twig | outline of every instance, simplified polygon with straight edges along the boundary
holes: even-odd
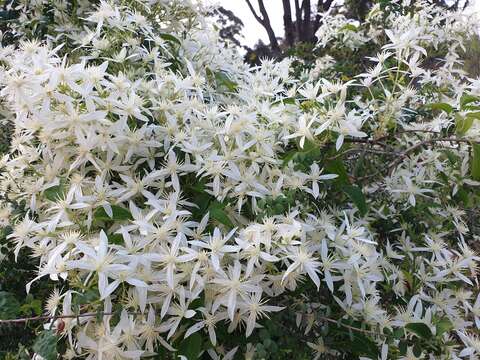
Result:
[[[402,163],[403,160],[412,152],[426,145],[438,142],[446,142],[467,143],[471,143],[472,141],[467,139],[461,138],[435,138],[433,139],[425,140],[418,143],[408,148],[394,161],[387,167],[390,175],[397,166]]]
[[[409,156],[409,154],[422,147],[431,144],[439,142],[469,143],[474,143],[478,144],[479,142],[466,139],[462,138],[452,138],[437,138],[425,140],[413,145],[405,150],[403,153],[397,154],[399,157],[389,164],[386,168],[390,176],[396,167],[401,164],[404,159]],[[382,168],[372,174],[362,177],[356,179],[361,181],[375,177],[382,173]]]
[[[345,324],[342,323],[337,320],[326,317],[320,316],[319,318],[324,321],[341,326],[353,331],[361,332],[374,335],[379,335],[383,336],[384,335],[380,333],[372,330],[363,329],[355,327]]]
[[[353,148],[337,154],[334,156],[325,159],[331,161],[343,156],[349,153],[356,152],[366,152],[376,154],[384,155],[399,156],[400,152],[390,151],[386,151],[373,149],[365,148]]]
[[[63,315],[52,316],[48,315],[44,315],[32,317],[20,318],[16,319],[0,320],[0,325],[4,324],[25,323],[32,321],[50,320],[63,319],[74,318],[87,317],[108,316],[116,314],[112,312],[96,312],[94,313],[90,312],[90,313]],[[129,315],[141,315],[144,313],[137,312],[129,313]]]

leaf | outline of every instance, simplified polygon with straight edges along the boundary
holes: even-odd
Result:
[[[215,201],[209,206],[208,210],[210,217],[211,218],[216,220],[229,228],[233,228],[235,227],[233,223],[230,219],[227,214],[224,210],[224,205],[218,201]]]
[[[51,330],[43,330],[38,336],[33,345],[33,349],[36,354],[40,355],[43,359],[48,360],[57,360],[57,338]]]
[[[444,103],[430,103],[432,104],[428,104],[427,107],[433,110],[440,110],[445,112],[448,114],[452,113],[454,110],[454,109],[450,104]]]
[[[355,25],[351,24],[346,24],[339,30],[346,30],[356,32],[358,31],[358,29]]]
[[[11,319],[15,318],[18,314],[20,310],[20,304],[13,294],[4,291],[0,291],[0,319],[6,320],[7,319]]]
[[[476,143],[472,143],[472,150],[471,169],[471,175],[474,180],[480,180],[480,144]]]
[[[292,150],[282,154],[284,155],[283,157],[282,164],[283,166],[287,166],[290,161],[294,160],[294,158],[296,155],[298,151],[296,150]]]
[[[272,106],[278,105],[282,103],[283,104],[295,105],[296,103],[296,99],[292,97],[288,97],[276,101],[272,103]]]
[[[123,245],[125,244],[124,239],[122,234],[112,234],[108,235],[108,243],[111,244]]]
[[[360,212],[361,216],[365,216],[368,211],[368,208],[365,197],[362,191],[358,186],[354,185],[347,185],[342,188],[343,190],[349,197],[356,206]]]
[[[35,315],[40,315],[42,312],[42,303],[39,299],[35,299],[32,294],[29,294],[25,300],[26,301],[20,308],[21,313],[27,315],[31,315],[32,311]]]
[[[466,114],[466,117],[469,118],[480,120],[480,111],[476,111],[474,112],[470,112]]]
[[[404,329],[402,328],[397,328],[393,331],[393,335],[395,339],[400,339],[405,336]]]
[[[440,336],[446,332],[447,332],[451,331],[454,327],[454,326],[451,321],[447,318],[442,318],[436,325],[436,335],[439,336]]]
[[[349,183],[349,177],[343,162],[339,159],[334,159],[336,160],[328,161],[325,167],[325,173],[333,174],[337,174],[339,176],[333,180],[335,181],[335,182],[348,185]]]
[[[371,339],[364,335],[359,333],[352,333],[352,339],[351,343],[347,343],[346,346],[349,350],[355,354],[360,356],[365,355],[370,357],[374,359],[378,357],[378,346]]]
[[[164,40],[168,42],[178,44],[176,45],[181,45],[181,41],[176,37],[170,34],[166,33],[160,33],[159,36]]]
[[[455,165],[459,160],[459,158],[453,151],[446,149],[441,149],[443,150],[439,150],[447,156],[447,158],[451,165]]]
[[[49,200],[53,202],[57,202],[65,197],[65,188],[63,184],[59,184],[59,185],[51,187],[45,190],[44,191],[44,196]]]
[[[457,134],[462,135],[464,135],[471,127],[473,123],[474,119],[474,117],[469,116],[463,117],[457,114],[455,117],[456,121],[456,130]]]
[[[460,109],[462,110],[466,110],[467,108],[466,106],[471,103],[480,101],[480,98],[476,96],[468,94],[463,94],[460,100]]]
[[[220,71],[214,73],[217,84],[217,86],[221,87],[222,86],[226,87],[230,92],[235,92],[238,86],[235,82],[231,80],[227,74],[224,72]]]
[[[406,329],[415,334],[419,337],[426,339],[428,339],[432,337],[432,333],[430,329],[426,324],[422,323],[410,323],[405,326]]]
[[[96,220],[105,221],[109,221],[113,220],[118,221],[132,220],[133,218],[129,210],[116,205],[111,205],[113,216],[111,217],[108,215],[103,207],[98,208],[94,213],[94,219]]]
[[[189,360],[193,360],[198,359],[202,350],[202,336],[197,332],[196,332],[181,342],[178,348],[179,350],[179,355],[183,355]]]
[[[287,152],[283,154],[283,166],[287,166],[290,161],[294,161],[297,165],[302,164],[308,168],[311,164],[317,160],[321,154],[320,147],[316,144],[312,142],[307,139],[304,144],[302,149],[298,144],[298,149],[294,149]]]

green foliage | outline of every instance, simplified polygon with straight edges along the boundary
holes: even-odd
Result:
[[[235,82],[231,80],[230,76],[226,73],[222,71],[218,71],[214,72],[208,68],[207,67],[206,72],[207,76],[209,77],[211,81],[215,81],[216,85],[217,88],[222,89],[222,88],[230,92],[234,92],[236,91],[238,86]]]
[[[44,191],[44,196],[49,200],[53,202],[56,202],[65,198],[65,188],[63,184],[60,184],[49,188]]]
[[[432,333],[430,329],[426,324],[422,323],[410,323],[405,326],[405,328],[413,333],[419,337],[426,339],[429,339],[432,335]]]
[[[18,301],[13,294],[5,291],[0,291],[0,320],[13,319],[20,313],[20,305]]]
[[[182,341],[179,345],[179,350],[178,354],[185,356],[189,360],[193,360],[198,359],[203,348],[203,340],[201,335],[197,332]]]
[[[111,205],[112,215],[113,216],[109,216],[103,207],[98,208],[94,213],[94,219],[100,221],[121,221],[132,220],[133,218],[131,213],[128,209],[115,205]]]
[[[352,185],[344,185],[343,190],[349,197],[359,210],[361,216],[365,216],[368,210],[368,209],[365,197],[362,191],[358,186]]]
[[[428,107],[429,108],[433,110],[440,110],[445,112],[448,114],[452,113],[454,110],[453,106],[447,103],[431,103],[433,104],[429,104]]]
[[[54,333],[50,330],[45,330],[40,333],[37,337],[33,346],[33,351],[44,358],[46,360],[57,360],[57,338]]]
[[[235,227],[233,223],[230,219],[225,210],[225,204],[221,203],[217,201],[212,201],[209,206],[208,208],[208,212],[211,218],[226,226],[227,228],[231,229]]]
[[[480,144],[476,143],[472,143],[472,149],[471,170],[471,174],[472,178],[476,180],[480,180]]]

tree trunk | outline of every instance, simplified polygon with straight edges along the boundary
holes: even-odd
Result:
[[[290,2],[289,0],[282,0],[283,2],[284,15],[283,18],[285,34],[285,39],[288,46],[291,47],[294,45],[295,39],[295,32],[294,25],[292,19],[292,14]]]
[[[300,8],[299,0],[295,0],[295,8],[296,28],[297,38],[300,42],[301,41],[302,25],[303,24],[301,6]]]

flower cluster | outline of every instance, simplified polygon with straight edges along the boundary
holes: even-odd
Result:
[[[480,303],[475,277],[479,258],[470,243],[479,237],[473,232],[469,213],[478,210],[480,170],[479,124],[480,82],[469,78],[461,70],[458,52],[470,30],[469,22],[457,13],[443,12],[425,3],[413,14],[389,14],[382,34],[373,21],[355,25],[347,19],[327,15],[318,35],[320,45],[359,47],[372,40],[380,51],[365,60],[372,66],[351,79],[339,80],[338,73],[323,78],[322,68],[335,69],[335,59],[329,56],[305,83],[290,76],[290,58],[279,62],[264,60],[260,66],[249,69],[234,49],[224,45],[203,15],[203,7],[183,1],[114,1],[102,1],[92,10],[81,1],[72,16],[61,5],[54,14],[64,20],[40,42],[23,37],[18,44],[1,48],[1,96],[15,130],[8,157],[1,161],[2,222],[10,216],[14,253],[29,251],[39,264],[38,275],[26,286],[28,291],[42,277],[58,284],[46,307],[53,320],[45,325],[63,335],[68,346],[63,358],[112,359],[137,359],[162,351],[175,352],[184,340],[202,333],[205,351],[214,359],[244,353],[251,357],[255,347],[231,340],[236,332],[249,339],[268,317],[281,311],[292,312],[317,356],[328,354],[339,357],[351,350],[342,345],[351,336],[368,344],[360,352],[364,359],[469,358],[480,356],[478,338]],[[22,215],[11,216],[10,202],[23,207]],[[26,35],[30,19],[13,32]],[[24,9],[26,19],[35,18],[37,9]]]

